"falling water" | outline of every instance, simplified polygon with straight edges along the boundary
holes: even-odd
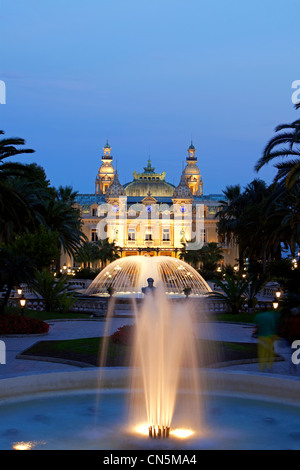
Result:
[[[147,294],[136,318],[136,331],[133,361],[133,373],[131,389],[131,425],[135,428],[139,427],[140,423],[145,423],[145,429],[158,431],[170,428],[171,435],[175,428],[188,429],[199,434],[199,427],[203,426],[201,414],[200,387],[196,340],[194,333],[194,324],[192,308],[188,300],[172,304],[166,296],[162,284],[151,294]],[[181,399],[183,393],[186,393],[185,398]]]
[[[93,281],[85,293],[92,295],[100,295],[107,294],[108,287],[113,287],[115,296],[142,296],[142,289],[147,283],[147,278],[152,277],[156,283],[162,282],[164,289],[167,294],[182,295],[185,288],[190,288],[193,296],[201,296],[205,295],[211,291],[210,287],[197,271],[188,264],[179,259],[166,256],[158,256],[154,257],[144,256],[132,256],[119,259],[111,263],[108,267],[103,269]]]
[[[132,306],[135,323],[135,336],[131,368],[132,374],[130,386],[131,391],[129,424],[131,429],[137,429],[143,423],[144,428],[152,438],[165,429],[171,436],[177,427],[199,435],[199,431],[204,426],[200,401],[202,378],[200,382],[198,358],[199,354],[199,344],[195,336],[195,321],[193,309],[194,303],[183,296],[184,288],[189,288],[193,297],[204,296],[211,291],[208,285],[196,271],[186,263],[174,258],[134,256],[113,262],[98,275],[86,293],[100,295],[106,293],[109,286],[113,288],[115,297],[129,295],[132,301]],[[156,288],[150,293],[143,296],[143,287],[147,286],[147,278],[154,278]],[[101,366],[105,366],[105,357],[108,343],[104,340],[101,355]],[[112,299],[110,299],[106,324],[109,326],[113,314]],[[169,294],[173,294],[180,297],[175,301]],[[144,296],[142,302],[137,303],[137,297]]]

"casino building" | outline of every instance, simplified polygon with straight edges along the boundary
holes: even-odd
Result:
[[[142,170],[133,171],[133,180],[122,185],[115,167],[111,148],[108,141],[103,149],[103,154],[95,182],[95,190],[93,194],[80,194],[77,198],[77,204],[81,213],[84,233],[90,241],[97,241],[99,237],[108,238],[116,244],[120,249],[122,257],[135,255],[164,256],[178,257],[182,248],[193,249],[201,248],[205,243],[216,242],[222,246],[224,253],[224,264],[234,265],[238,257],[238,248],[234,245],[222,245],[217,233],[217,220],[216,216],[222,195],[214,194],[204,195],[203,190],[203,180],[198,165],[196,150],[193,143],[188,147],[185,166],[179,178],[178,185],[175,186],[166,180],[166,172],[157,173],[150,159]],[[73,266],[73,261],[65,257],[61,260],[68,266]]]

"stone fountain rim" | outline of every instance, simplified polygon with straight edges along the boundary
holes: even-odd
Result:
[[[23,401],[48,396],[97,391],[101,376],[101,389],[105,391],[121,391],[128,390],[129,377],[133,373],[131,368],[114,368],[103,368],[99,376],[99,368],[91,370],[66,372],[62,372],[28,375],[1,379],[0,398],[2,404],[10,402]],[[210,386],[202,391],[211,393],[211,387],[214,387],[212,393],[249,399],[262,400],[279,404],[295,405],[299,407],[300,381],[286,376],[276,375],[267,375],[235,371],[205,370],[205,383]]]

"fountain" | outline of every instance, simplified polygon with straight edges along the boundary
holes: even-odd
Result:
[[[141,429],[140,420],[144,421],[149,437],[156,438],[168,438],[172,433],[171,425],[174,417],[179,419],[178,426],[190,430],[193,434],[197,432],[201,423],[199,399],[200,395],[198,355],[194,330],[194,310],[191,298],[205,298],[211,290],[207,283],[197,271],[185,262],[175,258],[164,256],[134,256],[114,261],[100,273],[85,292],[91,295],[102,295],[109,290],[114,292],[108,306],[106,324],[109,329],[117,297],[131,298],[135,324],[135,334],[132,365],[133,379],[130,385],[131,395],[131,408],[130,419],[133,427]],[[106,339],[103,343],[100,362],[101,366],[105,366],[108,343]],[[188,392],[189,399],[183,401],[183,406],[178,406],[179,389]],[[137,300],[144,295],[143,301],[138,303]],[[143,409],[144,417],[140,416]]]
[[[203,322],[198,323],[200,313],[194,311],[193,297],[198,301],[209,292],[209,288],[199,275],[181,261],[162,257],[135,257],[114,262],[97,277],[90,291],[97,295],[102,295],[109,286],[113,286],[115,294],[110,300],[104,336],[108,337],[115,296],[131,291],[134,326],[134,340],[131,368],[105,368],[105,340],[102,352],[102,367],[75,372],[34,375],[2,380],[0,392],[0,449],[18,448],[55,449],[149,449],[154,450],[212,449],[300,449],[300,436],[298,431],[300,420],[300,409],[298,399],[300,391],[300,381],[261,375],[227,373],[201,367],[198,358],[202,356],[196,336],[197,326],[205,327]]]
[[[196,297],[203,297],[212,291],[207,283],[195,269],[185,262],[176,258],[165,256],[131,256],[115,260],[108,267],[103,269],[93,281],[86,291],[86,295],[107,295],[107,291],[112,287],[114,292],[114,297],[143,297],[142,289],[146,284],[149,277],[155,280],[156,283],[163,283],[166,295],[174,297],[184,297],[184,289],[190,289],[190,295]]]

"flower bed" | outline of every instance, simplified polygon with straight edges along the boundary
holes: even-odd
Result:
[[[18,315],[9,314],[0,316],[0,335],[19,334],[38,334],[47,333],[49,330],[49,325],[45,322],[41,320],[26,317]]]
[[[131,346],[133,341],[134,333],[135,330],[134,325],[124,325],[116,330],[116,332],[112,334],[110,338],[113,343],[129,346]]]

